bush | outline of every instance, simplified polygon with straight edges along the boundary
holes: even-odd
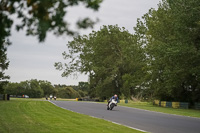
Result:
[[[81,97],[79,93],[71,87],[65,87],[63,88],[59,88],[58,90],[57,97],[64,98],[76,98],[79,97],[77,98]]]

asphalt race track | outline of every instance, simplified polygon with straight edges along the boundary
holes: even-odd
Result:
[[[105,108],[107,108],[106,104],[101,103],[89,102],[84,102],[62,101],[50,101],[54,104],[65,109],[84,114],[100,118],[107,120],[124,125],[134,128],[135,128],[149,132],[156,133],[200,133],[200,120],[199,118],[195,118],[180,116],[161,113],[151,112],[153,111],[148,111],[132,108],[119,106],[115,107],[112,111],[110,111]]]

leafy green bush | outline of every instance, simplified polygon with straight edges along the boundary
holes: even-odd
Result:
[[[64,88],[59,88],[58,90],[57,97],[64,98],[74,98],[81,97],[79,93],[71,87],[62,87]]]

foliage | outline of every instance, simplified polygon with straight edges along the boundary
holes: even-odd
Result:
[[[49,97],[51,95],[56,96],[60,98],[72,98],[83,97],[87,96],[88,92],[80,89],[81,90],[76,90],[72,87],[78,88],[77,86],[75,87],[76,86],[59,85],[55,85],[53,86],[50,82],[46,81],[40,80],[39,81],[35,79],[34,81],[33,79],[31,80],[23,81],[19,83],[13,83],[9,82],[8,84],[4,86],[5,91],[3,91],[7,94],[8,94],[21,97],[24,95],[28,95],[30,98],[34,98],[47,97],[45,96]],[[87,85],[87,82],[85,82],[83,83]]]
[[[89,83],[87,82],[79,82],[78,84],[78,88],[79,90],[88,91],[89,89]]]
[[[200,23],[200,18],[198,14],[200,5],[199,6],[200,1],[198,0],[186,1],[188,0],[179,0],[175,1],[169,0],[163,0],[159,5],[158,10],[152,9],[147,13],[143,16],[143,20],[138,20],[137,26],[135,27],[136,33],[140,38],[140,40],[143,40],[143,45],[147,54],[147,58],[148,64],[146,70],[148,73],[145,78],[146,86],[150,89],[154,96],[162,100],[190,101],[199,101],[200,89],[199,91],[200,83],[200,75],[199,71],[200,65],[200,55],[199,46],[200,38],[199,34],[200,28],[199,21]]]
[[[26,84],[29,86],[25,86],[28,88],[25,88],[25,93],[31,97],[34,98],[42,97],[44,94],[44,93],[40,86],[38,81],[36,80],[30,80],[29,82],[28,80]]]
[[[65,87],[63,88],[58,88],[57,97],[64,98],[76,98],[80,97],[80,95],[77,91],[70,87]]]
[[[65,18],[68,9],[81,3],[87,8],[97,11],[100,5],[103,0],[57,0],[59,1],[51,0],[28,0],[24,1],[16,0],[1,0],[0,3],[0,65],[0,79],[8,79],[9,77],[4,75],[4,70],[8,69],[9,62],[7,61],[6,50],[7,45],[11,44],[9,37],[11,34],[11,28],[13,25],[13,23],[16,19],[20,22],[16,26],[17,31],[21,30],[26,29],[26,35],[37,36],[39,41],[39,42],[43,42],[46,37],[48,32],[53,32],[53,34],[57,36],[65,34],[70,35],[74,35],[78,34],[78,32],[70,28],[70,24]],[[89,27],[93,27],[93,26],[97,21],[92,20],[88,17],[77,20],[77,27],[85,29]],[[4,92],[3,87],[0,87],[0,92]],[[12,16],[18,17],[16,18]]]
[[[142,52],[140,46],[135,42],[137,42],[136,38],[123,28],[122,29],[117,26],[103,26],[100,31],[95,32],[95,31],[88,35],[81,36],[74,38],[74,40],[68,43],[69,55],[65,51],[63,54],[64,59],[68,60],[69,59],[71,60],[70,63],[66,63],[62,64],[61,62],[55,63],[56,69],[64,71],[62,76],[68,76],[74,72],[79,72],[89,74],[90,86],[89,94],[92,98],[92,96],[97,96],[103,99],[107,98],[114,94],[119,94],[124,93],[128,97],[131,95],[129,90],[135,86],[140,84],[140,76],[144,72],[140,71],[144,63],[140,62],[144,59],[144,55]],[[127,77],[126,74],[133,79],[137,77],[138,78],[131,82],[131,85],[127,86],[124,85],[124,81]]]
[[[103,99],[112,95],[115,93],[123,95],[127,98],[131,95],[137,96],[143,98],[157,98],[161,100],[178,101],[183,101],[192,103],[200,101],[200,44],[200,18],[199,14],[200,10],[200,0],[175,0],[164,0],[158,4],[158,9],[151,9],[140,19],[138,19],[136,27],[134,27],[135,32],[133,35],[129,33],[123,28],[121,29],[116,26],[103,26],[100,31],[94,31],[88,35],[81,36],[74,38],[75,39],[67,44],[70,53],[64,52],[63,55],[64,59],[71,61],[68,63],[56,63],[55,65],[58,70],[64,70],[62,76],[68,76],[75,72],[79,72],[89,74],[89,83],[90,87],[89,94],[92,97],[99,97]]]
[[[97,11],[99,7],[102,0],[75,0],[77,1],[70,0],[64,1],[66,0],[57,0],[59,1],[51,0],[29,0],[25,1],[15,0],[2,0],[1,3],[0,9],[1,13],[0,12],[1,33],[4,33],[0,36],[4,39],[10,35],[10,30],[13,23],[13,21],[10,15],[17,15],[17,18],[20,22],[21,23],[16,25],[16,30],[21,30],[25,28],[26,28],[26,34],[28,35],[37,36],[40,42],[43,41],[46,37],[47,32],[52,32],[56,35],[60,35],[65,34],[72,35],[76,32],[69,28],[69,22],[68,22],[63,18],[66,16],[67,10],[70,6],[71,7],[75,6],[81,3],[83,3],[86,8],[89,8],[95,11]],[[89,18],[87,17],[78,21],[77,24],[79,28],[86,28],[91,27],[96,23]]]
[[[5,87],[5,93],[8,94],[14,95],[16,96],[20,96],[27,95],[32,98],[38,98],[43,97],[44,93],[40,86],[38,81],[36,80],[32,80],[28,81],[23,81],[19,83],[8,83]]]
[[[6,44],[5,40],[2,41],[3,45],[0,44],[0,82],[1,80],[0,85],[0,93],[3,93],[4,92],[3,87],[6,83],[6,80],[10,78],[9,76],[5,75],[5,72],[4,72],[7,68],[8,70],[9,62],[7,59],[7,55],[6,53],[7,49],[7,46],[10,44]],[[0,38],[1,40],[1,35]],[[1,34],[1,30],[0,32]]]
[[[88,96],[89,90],[89,83],[87,82],[79,82],[78,85],[78,93],[79,93],[81,97],[85,97]]]
[[[19,89],[17,89],[19,85],[18,83],[9,83],[5,86],[4,87],[5,90],[4,90],[6,94],[17,95],[19,95],[18,92]]]
[[[56,95],[57,91],[51,84],[50,82],[46,81],[39,81],[40,86],[41,88],[44,92],[44,96],[55,95]]]
[[[87,91],[79,90],[78,91],[78,92],[81,98],[82,97],[86,97],[88,94],[88,92]]]
[[[7,68],[8,70],[9,62],[7,59],[7,53],[6,55],[7,47],[9,44],[10,46],[10,42],[8,38],[5,38],[11,35],[10,34],[10,29],[12,25],[13,22],[10,20],[7,14],[2,12],[1,10],[3,7],[3,5],[0,5],[0,79],[1,81],[4,80],[9,79],[9,76],[6,76],[4,72]],[[0,93],[3,93],[4,91],[3,87],[5,82],[1,82],[0,84]],[[1,1],[0,4],[2,3]]]

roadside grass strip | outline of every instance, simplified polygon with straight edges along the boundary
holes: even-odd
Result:
[[[151,111],[165,113],[169,114],[178,115],[190,117],[200,118],[200,110],[190,109],[177,109],[165,107],[161,107],[153,105],[152,103],[146,102],[136,102],[130,101],[128,104],[124,103],[118,103],[118,105],[123,106],[135,108]]]
[[[50,102],[37,100],[30,100],[26,99],[22,100],[14,99],[9,100],[11,101],[0,101],[0,133],[56,133],[103,133],[142,133],[139,131],[120,125],[101,119],[94,118],[86,115],[80,114],[63,109],[53,105]]]

